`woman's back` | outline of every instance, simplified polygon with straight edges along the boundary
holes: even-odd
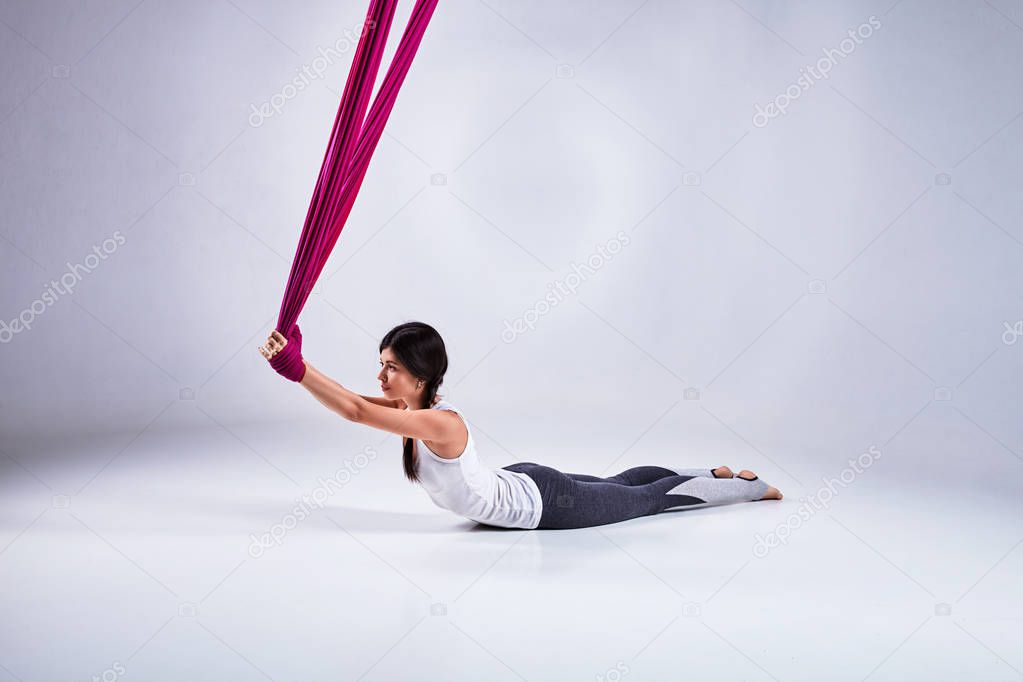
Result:
[[[467,430],[467,440],[463,452],[456,458],[443,458],[433,452],[419,439],[415,440],[416,468],[421,484],[435,504],[476,522],[501,527],[534,529],[539,524],[542,508],[540,491],[533,479],[522,473],[486,467],[479,460],[470,426],[459,410],[446,400],[440,400],[429,409],[451,410],[460,416]]]

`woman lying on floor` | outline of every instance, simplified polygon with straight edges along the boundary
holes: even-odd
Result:
[[[567,473],[534,462],[520,462],[494,470],[480,464],[469,424],[458,408],[437,396],[448,364],[444,341],[434,328],[422,322],[408,322],[391,329],[380,342],[380,382],[384,397],[368,397],[351,392],[303,360],[301,353],[301,334],[297,324],[288,339],[275,330],[260,351],[278,373],[301,384],[324,405],[349,420],[404,437],[403,465],[407,478],[421,484],[436,505],[479,523],[506,528],[561,529],[597,526],[671,510],[782,498],[782,493],[745,469],[735,475],[726,465],[711,469],[673,469],[657,466],[634,467],[609,478]]]

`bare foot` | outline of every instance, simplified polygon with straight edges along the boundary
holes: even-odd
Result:
[[[783,499],[783,494],[776,488],[770,485],[761,500],[779,500]],[[747,470],[743,470],[739,472],[738,477],[747,480],[753,480],[758,478],[754,472]]]
[[[732,478],[734,475],[732,471],[729,467],[725,466],[721,466],[717,468],[712,470],[712,474],[713,474],[715,478]]]

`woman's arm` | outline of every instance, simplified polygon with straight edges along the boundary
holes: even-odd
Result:
[[[322,404],[348,420],[400,435],[439,443],[460,442],[465,438],[465,427],[460,418],[453,419],[443,411],[430,409],[408,410],[383,405],[350,391],[305,361],[306,371],[300,383]]]
[[[360,395],[361,398],[372,403],[386,407],[399,408],[404,409],[404,404],[398,405],[399,401],[385,398],[386,397],[377,397]]]

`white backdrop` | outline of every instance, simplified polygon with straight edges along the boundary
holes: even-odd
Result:
[[[620,450],[663,413],[686,433],[730,431],[794,469],[884,442],[915,417],[961,434],[1004,466],[1019,467],[1021,346],[1005,328],[1023,317],[1020,171],[1023,95],[1017,78],[1023,52],[1020,7],[1009,2],[886,2],[448,2],[439,7],[376,155],[352,217],[303,317],[308,359],[354,390],[376,390],[377,341],[394,323],[419,318],[439,328],[450,349],[447,395],[507,437],[547,423],[555,445],[581,439]],[[320,408],[270,372],[254,349],[271,329],[364,9],[361,3],[151,2],[3,4],[3,88],[1,104],[3,321],[29,320],[31,329],[5,333],[0,348],[4,449],[18,458],[53,452],[91,433],[166,429],[311,416]],[[412,3],[402,3],[385,59],[389,60]],[[784,115],[753,115],[790,92]],[[54,294],[52,282],[73,271],[73,290]],[[510,335],[507,324],[529,319],[525,333]],[[555,306],[541,303],[560,282]],[[945,439],[927,427],[917,437]],[[252,113],[272,102],[269,117]]]
[[[0,8],[0,557],[3,610],[20,616],[0,630],[0,674],[16,679],[84,678],[125,657],[139,677],[243,679],[220,665],[296,680],[335,671],[394,679],[425,661],[452,667],[459,657],[439,657],[425,625],[397,649],[397,637],[438,601],[479,637],[467,655],[519,678],[595,674],[640,656],[655,680],[677,669],[679,646],[697,646],[701,663],[728,662],[731,675],[824,678],[915,674],[937,668],[984,680],[1019,661],[1018,618],[1023,405],[1023,4],[1010,0],[825,2],[444,0],[434,16],[337,249],[301,318],[307,360],[355,391],[377,393],[378,341],[394,324],[418,318],[445,336],[451,365],[441,393],[467,413],[485,464],[536,461],[566,470],[606,475],[636,465],[749,467],[786,493],[786,504],[698,515],[701,523],[612,527],[623,555],[594,533],[532,535],[496,569],[512,537],[456,527],[401,477],[398,440],[346,423],[270,370],[256,349],[272,329],[366,3],[262,0],[2,0]],[[310,523],[269,561],[246,559],[248,536],[279,520],[293,498],[368,445],[383,455],[332,504],[340,522]],[[869,451],[881,460],[841,501],[834,525],[813,521],[794,544],[742,575],[753,541]],[[681,590],[711,599],[730,583],[703,624],[661,635]],[[557,639],[527,623],[556,598]],[[582,599],[628,579],[632,588],[609,607]],[[363,614],[348,634],[325,593]],[[412,3],[401,2],[384,63],[392,56]],[[206,633],[180,625],[215,591],[202,606]],[[493,612],[521,615],[495,624]]]

